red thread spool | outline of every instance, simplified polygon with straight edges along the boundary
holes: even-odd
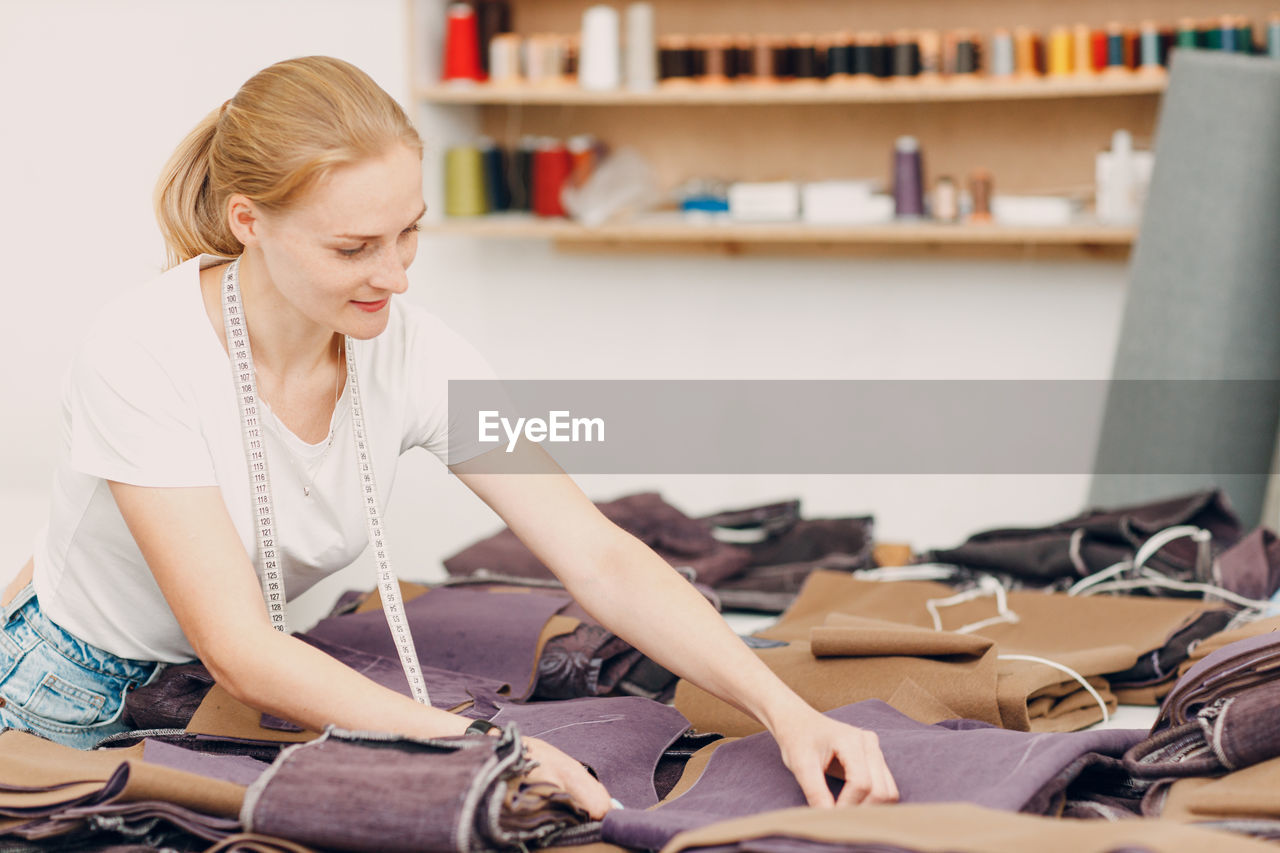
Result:
[[[484,81],[486,77],[481,64],[477,16],[473,7],[465,3],[451,3],[447,10],[447,22],[443,76],[443,80],[461,80]]]
[[[555,140],[549,140],[540,145],[534,156],[533,169],[533,211],[536,215],[548,217],[566,216],[561,200],[561,191],[573,170],[573,159],[565,144]]]

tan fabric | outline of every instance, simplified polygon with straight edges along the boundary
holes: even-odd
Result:
[[[1273,759],[1215,779],[1191,778],[1178,780],[1169,788],[1161,816],[1173,820],[1198,821],[1232,818],[1253,818],[1280,819],[1280,759]]]
[[[159,800],[176,804],[207,814],[231,818],[238,816],[244,798],[245,786],[166,767],[146,763],[142,759],[143,744],[116,750],[80,750],[40,738],[27,732],[11,730],[0,733],[0,784],[38,788],[61,785],[57,790],[29,792],[0,791],[0,805],[9,808],[34,808],[54,805],[97,792],[123,765],[127,765],[127,779],[121,794],[112,801],[124,803],[146,800]]]
[[[998,660],[997,694],[1002,727],[1013,730],[1043,732],[1075,731],[1101,721],[1103,717],[1102,709],[1091,695],[1071,676],[1043,663],[1018,660]],[[1083,675],[1106,703],[1109,711],[1114,711],[1118,704],[1106,681],[1099,675],[1117,670],[1116,662],[1129,660],[1127,651],[1113,647],[1070,653],[1056,653],[1051,659]],[[1131,664],[1121,663],[1120,668]]]
[[[911,545],[903,543],[876,543],[873,547],[873,561],[877,567],[892,567],[909,565],[914,557]]]
[[[704,746],[695,752],[686,763],[679,780],[663,800],[659,804],[669,802],[683,795],[700,779],[715,752],[720,748],[739,739],[735,737],[727,737]],[[657,808],[656,805],[650,808]]]
[[[233,698],[221,685],[215,684],[204,698],[185,728],[188,732],[263,741],[292,743],[314,740],[320,733],[307,730],[299,732],[280,731],[260,726],[261,712]]]
[[[1019,622],[994,624],[970,632],[999,643],[1002,653],[1035,654],[1048,657],[1061,653],[1108,647],[1123,647],[1132,651],[1131,666],[1139,655],[1163,646],[1170,636],[1208,608],[1203,602],[1190,600],[1100,596],[1074,597],[1059,593],[1014,591],[1008,594],[1008,607],[1018,615]],[[929,599],[945,599],[955,594],[949,586],[925,581],[881,582],[856,580],[845,573],[818,570],[812,573],[793,604],[775,626],[758,632],[758,636],[781,640],[807,639],[811,629],[824,623],[828,613],[845,613],[930,628],[934,626],[925,605]],[[994,597],[986,597],[939,609],[943,630],[954,630],[997,615]]]
[[[316,849],[275,837],[251,833],[243,833],[230,836],[205,849],[203,853],[320,853]]]
[[[1131,705],[1159,706],[1177,683],[1176,677],[1156,685],[1141,687],[1116,687],[1112,688],[1117,700],[1120,704]]]
[[[866,806],[836,809],[788,809],[720,823],[677,835],[660,853],[669,853],[757,838],[781,836],[844,844],[880,845],[927,853],[1105,853],[1129,847],[1159,853],[1275,853],[1274,845],[1241,836],[1164,820],[1137,820],[1116,822],[1054,819],[991,810],[965,804]]]
[[[898,700],[900,712],[923,722],[935,722],[938,705],[952,709],[960,716],[1001,725],[1002,719],[997,700],[997,665],[993,643],[980,638],[888,625],[873,620],[838,618],[815,634],[828,656],[815,657],[809,642],[794,642],[785,647],[754,650],[758,657],[789,686],[818,710],[825,711],[865,699]],[[764,730],[756,720],[683,679],[678,683],[674,704],[698,731],[714,731],[738,737]],[[913,690],[903,692],[901,688],[906,681],[913,682]],[[845,656],[830,656],[839,648]]]

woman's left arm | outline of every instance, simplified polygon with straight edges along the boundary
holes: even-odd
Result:
[[[540,447],[523,441],[512,455],[498,449],[450,469],[501,517],[533,553],[554,572],[579,604],[605,627],[661,665],[759,720],[775,736],[785,761],[812,806],[896,801],[898,794],[874,733],[831,720],[812,709],[753,654],[703,596],[646,545],[608,520]],[[844,776],[845,784],[836,803],[826,785],[825,771]],[[494,473],[498,469],[537,473]]]

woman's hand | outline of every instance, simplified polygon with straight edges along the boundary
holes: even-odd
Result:
[[[530,780],[550,783],[564,790],[595,820],[601,819],[611,806],[611,798],[605,787],[586,770],[583,765],[560,750],[544,741],[526,736],[523,741],[528,750],[529,757],[538,764],[529,774]]]
[[[810,806],[823,807],[896,802],[899,796],[897,788],[879,747],[876,733],[848,725],[812,711],[802,717],[790,719],[774,733],[782,753],[783,761],[795,776]],[[837,799],[833,800],[824,774],[845,778],[845,783]]]

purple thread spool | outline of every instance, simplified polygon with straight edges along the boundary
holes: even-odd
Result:
[[[896,140],[894,149],[893,190],[895,205],[895,217],[902,219],[911,219],[924,217],[922,158],[918,141],[913,136],[902,136]]]

